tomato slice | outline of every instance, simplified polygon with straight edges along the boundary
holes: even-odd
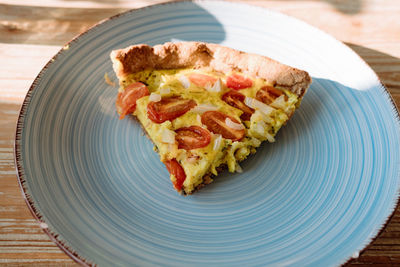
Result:
[[[202,114],[201,119],[202,123],[207,126],[208,130],[216,134],[221,134],[223,138],[230,139],[233,141],[237,141],[241,140],[244,136],[245,134],[245,130],[243,129],[239,130],[231,128],[225,123],[226,118],[228,118],[235,123],[241,123],[236,120],[236,119],[228,115],[218,111],[207,111]]]
[[[226,102],[228,104],[243,111],[243,112],[240,118],[245,121],[251,120],[250,119],[251,115],[254,113],[254,109],[251,108],[244,104],[245,97],[246,96],[234,90],[230,90],[222,96],[222,100]]]
[[[158,102],[150,102],[147,107],[148,118],[156,123],[161,123],[168,120],[172,120],[176,118],[181,116],[191,109],[196,106],[196,102],[191,99],[184,99],[180,97],[175,96],[173,97],[164,98]]]
[[[175,139],[177,140],[179,149],[183,149],[188,150],[205,147],[206,146],[210,143],[211,139],[211,135],[209,131],[199,126],[191,126],[189,127],[183,127],[176,130],[175,129],[176,134]]]
[[[208,75],[197,73],[191,73],[188,77],[188,78],[190,81],[198,86],[203,87],[210,86],[214,85],[214,84],[217,80],[216,78]]]
[[[124,91],[119,93],[117,97],[116,103],[117,109],[120,113],[120,119],[123,119],[126,115],[134,112],[136,108],[136,101],[140,98],[141,98],[150,94],[148,88],[143,83],[139,82],[135,82],[127,86]]]
[[[177,191],[181,191],[182,189],[183,184],[186,178],[186,175],[183,168],[182,167],[177,161],[176,159],[172,159],[164,162],[169,173],[174,175],[175,176],[175,180],[173,183],[174,187]]]
[[[228,75],[226,82],[227,87],[232,89],[237,90],[248,88],[253,86],[253,82],[251,79],[241,75],[237,74],[233,74],[229,76]]]
[[[258,91],[256,95],[256,99],[266,104],[268,104],[272,103],[275,99],[284,94],[282,91],[275,88],[271,86],[264,86]],[[285,94],[285,98],[287,101],[287,97]]]

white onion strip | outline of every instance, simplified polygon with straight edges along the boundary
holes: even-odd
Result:
[[[220,92],[221,90],[221,82],[219,78],[213,85],[208,85],[205,87],[207,91],[212,92]]]
[[[275,140],[274,136],[273,136],[267,132],[266,135],[268,141],[272,143],[276,141]]]
[[[149,97],[149,100],[153,102],[157,102],[161,101],[161,95],[155,93],[151,93]]]
[[[174,144],[175,142],[175,134],[176,134],[175,132],[168,129],[163,129],[162,135],[162,139],[161,137],[163,143],[165,143]]]
[[[264,121],[259,121],[256,126],[255,129],[255,131],[259,133],[260,135],[264,135],[264,134],[266,130],[267,125],[266,124]]]
[[[191,83],[190,84],[190,80],[184,75],[180,75],[178,78],[178,79],[181,83],[185,89],[189,88]]]
[[[244,103],[251,108],[260,110],[263,113],[268,116],[272,113],[275,109],[267,105],[262,102],[250,97],[246,97]]]
[[[202,114],[207,111],[213,111],[218,110],[218,107],[211,104],[200,104],[196,106],[190,111],[192,111],[198,114]]]
[[[241,130],[245,128],[241,123],[237,123],[233,122],[230,118],[226,118],[225,121],[226,125],[230,128],[234,129],[235,130]]]
[[[215,150],[219,149],[220,146],[222,141],[222,135],[218,134],[213,136],[217,136],[216,137],[214,140],[213,150]]]
[[[281,95],[272,102],[271,105],[272,106],[279,109],[285,110],[287,106],[286,104],[285,97],[284,95]]]
[[[198,113],[196,117],[197,122],[201,125],[202,124],[201,117]]]
[[[236,162],[235,167],[235,171],[238,173],[242,173],[243,171],[242,167],[240,166],[238,162]]]

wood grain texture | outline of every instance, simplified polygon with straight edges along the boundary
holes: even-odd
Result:
[[[74,262],[55,245],[40,229],[27,208],[17,182],[14,164],[13,149],[14,133],[19,110],[25,95],[35,77],[50,58],[69,40],[101,20],[131,8],[137,8],[165,1],[135,1],[121,0],[73,1],[51,0],[40,1],[28,0],[0,0],[0,124],[0,265],[21,266],[77,266]],[[339,0],[285,0],[283,1],[243,1],[248,3],[273,9],[308,22],[347,44],[371,66],[388,89],[397,105],[400,106],[400,2],[396,0],[355,0],[351,1]],[[346,266],[400,266],[400,207],[395,212],[377,238],[361,253],[359,257],[348,262]]]

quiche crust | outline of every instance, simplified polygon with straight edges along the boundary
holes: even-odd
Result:
[[[209,67],[217,71],[225,73],[236,71],[255,77],[263,78],[275,86],[289,90],[300,98],[304,95],[312,80],[307,72],[299,69],[288,66],[265,56],[240,51],[227,47],[216,44],[200,42],[184,42],[174,43],[169,42],[152,47],[145,44],[134,45],[126,48],[112,51],[110,56],[113,63],[113,68],[120,81],[130,74],[149,69],[153,69],[158,70],[163,69],[200,68]]]
[[[169,42],[160,45],[150,46],[146,44],[138,44],[122,49],[115,50],[111,52],[110,57],[113,64],[113,68],[119,80],[121,87],[126,87],[125,81],[129,81],[129,76],[136,73],[151,70],[200,69],[209,69],[225,74],[234,72],[238,72],[249,76],[263,79],[269,84],[281,89],[289,91],[298,97],[299,103],[312,81],[308,73],[302,70],[288,66],[265,56],[243,52],[227,47],[216,44],[200,42],[185,42],[173,43]],[[211,183],[216,173],[207,172],[201,179],[201,184],[195,185],[194,189],[185,190],[184,188],[179,192],[185,195],[193,193],[207,184]],[[224,164],[217,167],[216,172],[219,173],[228,167]],[[143,125],[142,126],[150,140],[156,143]],[[290,113],[288,120],[293,113]]]

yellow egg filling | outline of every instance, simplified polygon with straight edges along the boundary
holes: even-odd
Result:
[[[282,92],[282,97],[278,97],[268,105],[257,100],[257,92],[265,86],[273,85],[260,78],[249,77],[252,81],[252,86],[238,91],[246,97],[245,103],[251,106],[254,111],[249,120],[244,122],[241,118],[242,110],[230,105],[222,99],[223,95],[230,90],[226,84],[226,79],[231,73],[225,74],[208,69],[179,69],[177,70],[148,70],[129,75],[121,84],[120,93],[127,86],[133,82],[141,82],[146,85],[152,95],[142,97],[136,101],[136,109],[134,113],[143,126],[148,135],[154,143],[162,161],[176,159],[183,169],[186,175],[186,179],[183,183],[183,189],[184,193],[190,193],[203,183],[203,177],[208,174],[217,175],[218,167],[227,165],[229,172],[241,171],[238,163],[244,160],[260,146],[261,142],[267,140],[272,143],[277,132],[286,122],[299,104],[299,97],[287,90],[276,88]],[[241,140],[235,141],[222,137],[218,134],[211,133],[211,142],[204,147],[187,150],[178,147],[178,143],[172,139],[176,130],[183,127],[196,126],[207,128],[201,121],[202,111],[211,109],[217,110],[234,118],[244,126],[245,135]],[[191,99],[196,102],[196,106],[177,118],[160,123],[153,122],[148,116],[148,106],[150,102],[172,96],[179,96],[185,99]],[[202,86],[197,85],[186,78],[192,73],[203,74],[215,78],[216,82]],[[176,177],[171,174],[171,181],[175,181]],[[233,126],[238,127],[234,122]]]

